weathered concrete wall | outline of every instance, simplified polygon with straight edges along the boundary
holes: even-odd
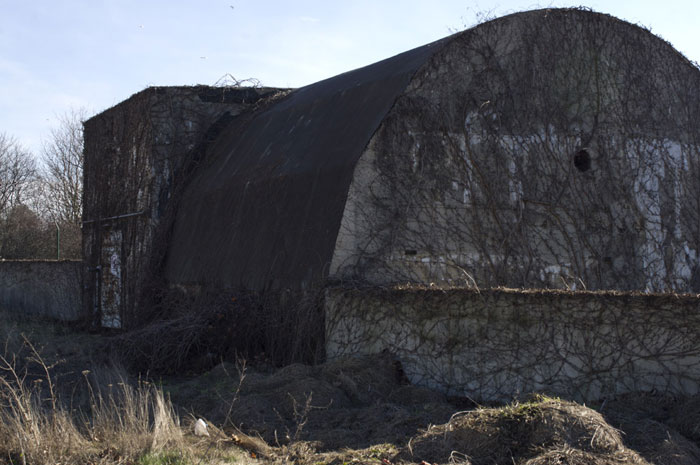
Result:
[[[75,321],[81,317],[81,261],[75,260],[50,261],[46,260],[0,260],[0,310],[25,315],[34,315],[45,316],[66,321]]]
[[[110,327],[134,326],[141,316],[136,311],[145,288],[160,278],[158,268],[166,252],[167,235],[176,199],[190,177],[195,166],[201,161],[205,148],[231,119],[248,110],[263,97],[275,93],[277,89],[257,88],[216,88],[204,86],[184,87],[150,87],[85,122],[85,158],[83,244],[86,286],[83,302],[85,309],[95,315],[95,325]]]
[[[590,292],[490,290],[482,291],[423,289],[361,289],[329,288],[326,294],[326,351],[328,360],[345,355],[371,354],[387,350],[399,358],[409,379],[414,383],[481,400],[507,401],[519,393],[543,392],[581,401],[591,401],[627,392],[656,390],[660,392],[694,394],[700,391],[700,296],[690,295]]]
[[[695,121],[700,117],[700,72],[666,43],[643,29],[610,17],[576,10],[544,10],[498,19],[455,36],[417,72],[368,145],[356,166],[329,276],[346,281],[354,278],[375,284],[414,282],[480,287],[551,288],[700,292],[700,208],[700,131]]]

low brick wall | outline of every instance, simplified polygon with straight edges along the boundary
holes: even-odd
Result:
[[[543,392],[585,402],[613,396],[626,392],[654,390],[667,393],[694,394],[700,391],[700,296],[684,295],[593,292],[490,290],[485,291],[414,289],[357,289],[331,288],[326,291],[326,358],[376,353],[386,350],[397,356],[410,380],[417,384],[440,389],[451,394],[468,396],[476,400],[507,401],[522,393]]]
[[[50,261],[46,260],[0,260],[0,310],[10,312],[22,314],[46,316],[67,321],[73,321],[78,319],[80,315],[81,289],[81,261],[73,260]]]

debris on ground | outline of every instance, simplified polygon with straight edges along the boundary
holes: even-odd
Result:
[[[399,365],[389,354],[339,360],[316,366],[292,365],[276,370],[257,371],[225,362],[199,377],[175,384],[170,392],[174,401],[228,430],[245,431],[244,438],[255,438],[257,450],[261,444],[268,445],[268,455],[282,462],[339,465],[352,462],[390,465],[413,464],[604,465],[672,465],[700,464],[697,423],[690,421],[700,415],[700,397],[680,400],[652,394],[635,393],[600,404],[597,410],[569,401],[538,395],[503,406],[481,407],[466,399],[455,399],[408,383]]]

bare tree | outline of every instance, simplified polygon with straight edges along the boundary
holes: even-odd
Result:
[[[0,133],[0,216],[4,218],[11,208],[23,202],[23,198],[36,178],[36,163],[30,152],[19,144],[16,139],[4,133]]]
[[[45,171],[43,175],[45,187],[47,191],[47,202],[46,207],[52,220],[61,224],[69,224],[79,227],[82,215],[82,183],[83,161],[83,133],[82,122],[86,114],[85,110],[81,109],[72,111],[59,118],[59,127],[51,131],[50,139],[43,144],[42,157],[45,167]]]
[[[60,117],[58,127],[51,131],[50,137],[44,144],[42,151],[42,159],[44,166],[42,175],[40,207],[44,216],[52,222],[60,239],[57,253],[58,257],[77,258],[81,255],[81,232],[83,176],[83,131],[82,122],[86,115],[86,110],[80,109],[67,113]]]
[[[40,249],[45,241],[41,238],[45,235],[45,228],[40,219],[27,205],[36,203],[37,168],[35,159],[31,153],[26,149],[13,137],[0,132],[0,258],[37,258],[46,254]]]

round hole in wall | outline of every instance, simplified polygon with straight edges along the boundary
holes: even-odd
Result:
[[[588,171],[591,167],[591,158],[589,152],[585,149],[580,149],[574,156],[573,162],[575,167],[581,172]]]

